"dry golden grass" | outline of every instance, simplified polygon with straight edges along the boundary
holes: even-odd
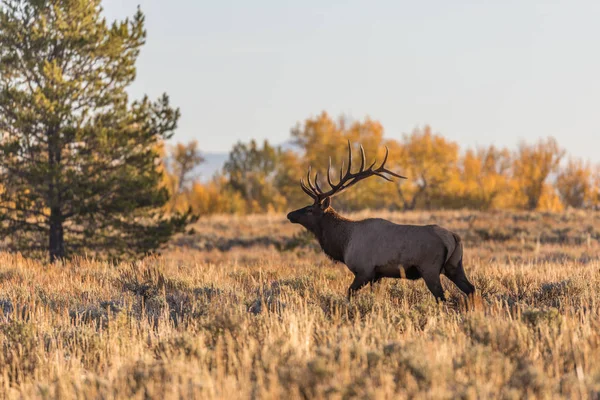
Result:
[[[314,243],[281,216],[215,217],[200,220],[191,234],[177,238],[162,256],[142,260],[132,265],[114,265],[82,259],[54,267],[7,254],[0,254],[0,391],[6,398],[229,398],[453,398],[598,398],[600,387],[600,245],[600,213],[536,214],[442,212],[378,215],[402,222],[437,223],[459,232],[466,240],[465,261],[467,273],[482,295],[474,310],[464,306],[463,297],[447,279],[448,303],[438,306],[421,281],[386,280],[372,291],[367,287],[349,304],[344,296],[351,277],[345,266],[333,264],[315,249]]]

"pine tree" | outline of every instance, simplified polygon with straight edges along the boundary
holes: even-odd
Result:
[[[9,248],[30,254],[49,253],[50,261],[85,252],[111,258],[144,254],[157,248],[185,225],[189,218],[188,214],[165,218],[158,209],[168,201],[168,191],[161,187],[159,143],[173,135],[180,112],[171,107],[166,94],[154,103],[147,98],[130,102],[126,90],[136,76],[135,62],[145,41],[144,16],[139,9],[133,18],[109,24],[102,18],[100,0],[0,0],[0,234]]]

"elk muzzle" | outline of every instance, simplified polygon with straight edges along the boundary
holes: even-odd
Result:
[[[287,219],[292,223],[298,223],[298,220],[300,216],[301,212],[300,211],[302,210],[296,210],[287,214]]]

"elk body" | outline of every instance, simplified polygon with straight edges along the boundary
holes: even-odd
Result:
[[[407,179],[386,169],[385,164],[388,157],[388,148],[380,168],[374,169],[375,163],[365,169],[365,153],[361,145],[361,165],[358,172],[352,174],[352,149],[348,142],[348,170],[343,174],[343,165],[340,171],[340,180],[337,184],[333,183],[330,175],[331,159],[327,173],[327,180],[330,187],[330,191],[323,191],[319,185],[317,172],[312,183],[309,169],[307,176],[308,186],[301,179],[301,186],[304,192],[314,200],[313,204],[289,213],[288,218],[291,222],[300,224],[313,233],[318,240],[325,254],[334,260],[346,264],[355,277],[348,290],[348,298],[368,283],[374,284],[383,278],[405,278],[413,280],[423,278],[428,288],[437,300],[445,301],[443,288],[440,281],[440,275],[444,274],[462,291],[468,295],[474,294],[475,288],[466,277],[463,265],[463,249],[460,237],[456,234],[436,225],[421,226],[411,225],[399,225],[383,219],[369,219],[354,221],[343,217],[331,207],[331,198],[360,181],[371,176],[378,176],[392,182],[388,176]]]

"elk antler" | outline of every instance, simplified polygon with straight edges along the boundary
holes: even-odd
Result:
[[[352,164],[352,150],[350,142],[348,140],[348,166],[345,175],[343,172],[343,161],[340,170],[340,179],[338,184],[333,184],[331,176],[331,156],[329,159],[329,165],[327,171],[327,181],[331,189],[325,193],[320,187],[318,181],[318,171],[315,175],[314,180],[314,185],[311,181],[311,168],[308,169],[307,178],[308,186],[305,184],[303,179],[301,179],[301,186],[304,192],[310,196],[317,204],[326,198],[331,197],[345,190],[360,181],[371,176],[378,176],[388,181],[392,182],[394,181],[384,174],[403,179],[407,178],[386,169],[385,164],[387,161],[389,150],[387,146],[385,147],[386,151],[384,159],[382,163],[377,169],[373,169],[376,163],[376,161],[369,167],[365,169],[366,158],[364,148],[360,145],[361,157],[361,165],[359,170],[356,174],[351,172]]]

